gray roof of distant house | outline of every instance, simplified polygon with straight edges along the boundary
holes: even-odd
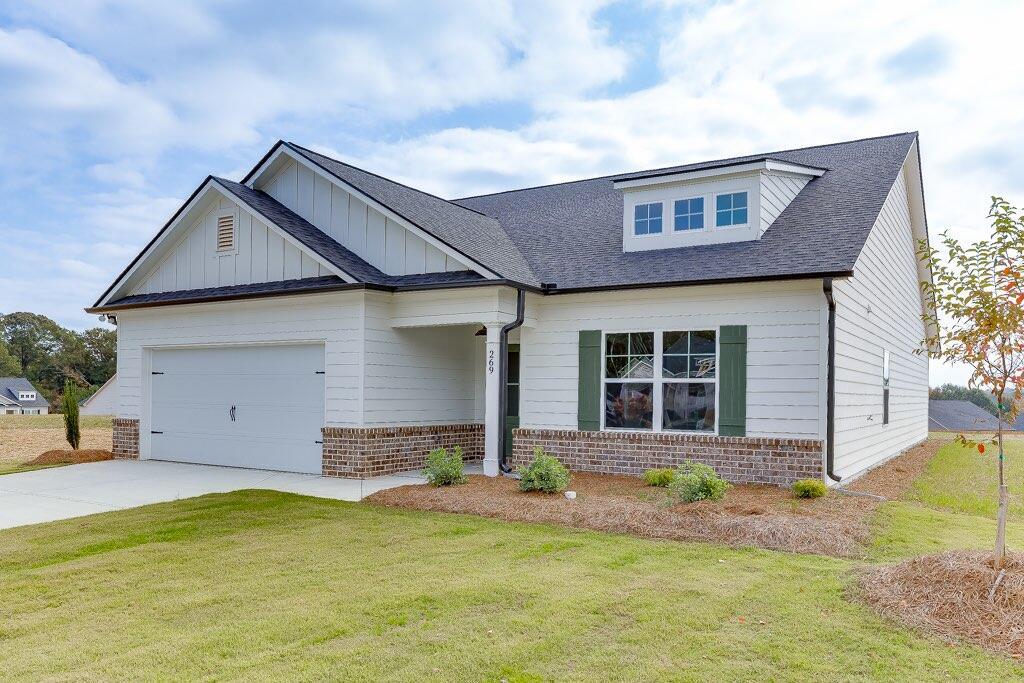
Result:
[[[37,389],[32,385],[30,381],[22,377],[0,377],[0,396],[23,407],[30,408],[38,408],[49,407],[49,403]],[[33,401],[22,401],[18,399],[18,391],[31,391],[36,392],[37,399]]]
[[[988,431],[997,429],[997,418],[972,402],[961,400],[929,400],[929,429],[935,431]]]

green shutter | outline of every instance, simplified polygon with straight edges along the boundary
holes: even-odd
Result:
[[[747,343],[747,326],[724,326],[720,328],[719,407],[719,434],[723,436],[746,436]]]
[[[578,395],[578,429],[586,431],[596,431],[600,430],[601,362],[602,353],[601,346],[601,331],[589,330],[579,331],[579,372]]]

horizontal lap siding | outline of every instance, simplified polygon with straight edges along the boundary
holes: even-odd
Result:
[[[364,425],[423,425],[472,423],[476,417],[476,326],[459,325],[435,327],[393,328],[389,322],[393,314],[393,297],[389,295],[368,294],[366,298],[364,395],[363,399]]]
[[[538,316],[534,326],[522,328],[521,412],[523,428],[572,429],[577,428],[578,330],[659,330],[709,328],[735,324],[748,325],[748,365],[747,436],[820,439],[823,431],[819,417],[822,404],[822,316],[823,298],[818,280],[798,283],[772,283],[558,295],[532,300],[529,314]]]
[[[915,354],[926,333],[921,317],[921,297],[905,180],[901,173],[887,200],[856,264],[853,279],[836,282],[836,410],[835,461],[837,474],[850,476],[876,464],[927,438],[928,361],[926,356]],[[882,425],[882,366],[884,349],[890,350],[890,424]]]
[[[359,395],[362,293],[339,293],[335,294],[279,298],[250,302],[228,302],[213,304],[166,307],[121,312],[118,316],[118,349],[119,417],[138,419],[144,414],[142,380],[144,347],[211,344],[249,344],[296,341],[325,343],[326,420],[328,425],[358,425],[360,420]]]

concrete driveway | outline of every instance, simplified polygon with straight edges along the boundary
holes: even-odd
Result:
[[[425,481],[417,471],[364,480],[332,478],[310,475],[155,461],[116,460],[46,469],[0,476],[0,529],[81,516],[214,493],[246,489],[267,489],[356,502],[376,491]]]

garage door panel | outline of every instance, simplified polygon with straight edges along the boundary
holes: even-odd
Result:
[[[323,367],[324,347],[317,345],[172,349],[154,351],[151,387],[151,458],[220,465],[319,473],[321,468],[321,430],[324,420],[324,375],[316,372]],[[233,405],[235,409],[233,421],[230,409]]]

